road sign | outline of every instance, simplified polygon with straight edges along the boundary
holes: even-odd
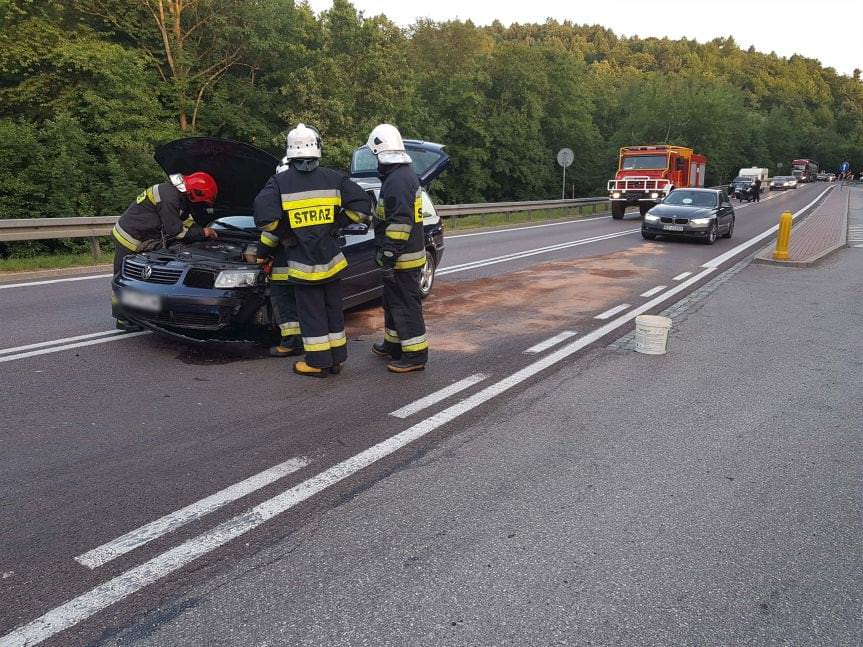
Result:
[[[844,161],[841,165],[840,167],[840,171],[841,173],[845,173],[849,170],[850,166],[849,162],[848,161]]]
[[[565,199],[566,179],[565,181],[566,168],[572,164],[574,160],[574,154],[572,150],[568,148],[561,148],[557,154],[557,162],[563,169],[562,195],[561,199]]]

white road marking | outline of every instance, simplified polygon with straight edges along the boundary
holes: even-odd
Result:
[[[105,331],[80,335],[71,337],[36,343],[15,347],[0,349],[0,355],[23,351],[38,348],[71,342],[79,341],[85,339],[91,339],[95,337],[105,337],[123,334],[123,331],[114,329]]]
[[[438,391],[432,393],[390,413],[390,415],[400,418],[406,418],[455,394],[460,392],[481,381],[485,380],[488,376],[487,374],[477,373],[454,383]]]
[[[660,285],[650,289],[640,295],[642,297],[650,297],[664,290],[668,286],[664,285]]]
[[[382,459],[565,359],[686,289],[715,271],[716,267],[709,267],[673,288],[616,319],[605,324],[581,338],[541,358],[500,381],[430,417],[299,484],[200,535],[181,544],[57,607],[0,638],[0,647],[32,646],[61,632],[181,568],[205,554],[222,546],[318,493]]]
[[[111,278],[113,274],[107,274],[91,275],[79,277],[71,277],[56,279],[18,283],[0,284],[0,289],[6,289],[44,285],[57,283],[79,281],[107,278]]]
[[[557,251],[573,247],[612,239],[640,232],[639,228],[567,242],[509,254],[460,264],[443,268],[437,271],[438,276],[475,269],[495,264],[519,259],[535,255]]]
[[[571,331],[567,330],[560,333],[533,346],[525,350],[524,353],[529,354],[536,354],[544,351],[578,334],[576,331]]]
[[[455,238],[467,237],[498,234],[531,229],[581,223],[601,219],[610,219],[612,216],[595,216],[597,217],[583,218],[570,220],[563,222],[559,222],[522,226],[515,226],[507,228],[488,231],[460,234],[447,234],[445,239],[449,240]]]
[[[76,348],[85,347],[110,342],[127,339],[144,335],[150,334],[150,331],[139,331],[84,341],[46,348],[0,357],[0,363],[18,360],[41,355],[64,351]]]
[[[76,557],[76,561],[90,569],[94,569],[153,540],[187,524],[307,466],[310,461],[304,457],[290,459],[219,491],[209,496],[129,532],[115,539]]]
[[[693,273],[691,272],[684,272],[672,278],[672,280],[679,281],[691,275]]]
[[[726,252],[703,264],[701,268],[713,268],[717,267],[726,261],[732,258],[741,252],[749,248],[775,233],[778,229],[778,223],[765,231],[742,243],[734,247]],[[794,219],[809,209],[822,197],[834,187],[831,186],[823,191],[809,203],[794,213],[791,214]]]
[[[604,320],[608,319],[617,314],[627,309],[632,306],[629,304],[621,304],[605,311],[595,316],[595,319]]]
[[[861,245],[856,245],[853,247],[858,248],[863,248],[863,244],[859,244]]]

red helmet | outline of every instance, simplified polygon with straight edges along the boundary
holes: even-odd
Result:
[[[214,203],[218,193],[218,187],[216,182],[212,176],[205,172],[196,172],[183,177],[187,196],[190,202],[198,203],[203,202],[211,205]]]

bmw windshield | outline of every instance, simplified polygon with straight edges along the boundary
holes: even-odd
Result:
[[[678,189],[670,193],[667,197],[662,204],[704,208],[716,206],[716,194],[708,192],[682,190]]]

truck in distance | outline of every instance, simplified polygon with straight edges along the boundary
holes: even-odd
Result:
[[[626,207],[637,204],[642,216],[651,208],[663,200],[675,188],[704,187],[706,156],[694,152],[691,148],[669,145],[624,146],[620,149],[618,169],[614,179],[609,181],[607,186],[613,219],[623,218]]]
[[[808,159],[796,159],[792,161],[791,170],[792,170],[791,175],[796,178],[801,183],[817,181],[817,178],[819,167],[817,163]]]

